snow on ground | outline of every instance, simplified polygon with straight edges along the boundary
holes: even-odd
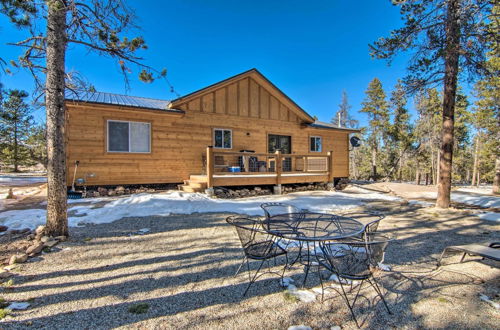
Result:
[[[491,195],[491,189],[489,195],[486,195],[486,192],[481,193],[477,193],[475,189],[466,189],[468,190],[451,191],[451,200],[455,202],[478,206],[488,208],[500,208],[500,197],[495,196]],[[436,200],[437,196],[437,192],[428,192],[421,192],[414,194],[413,198],[432,199]],[[425,202],[419,202],[415,200],[410,200],[410,203],[426,205]]]
[[[231,200],[221,199],[213,199],[204,194],[174,191],[152,194],[146,193],[120,197],[111,200],[102,198],[77,200],[70,202],[68,212],[74,215],[69,217],[69,226],[73,227],[86,223],[109,223],[124,217],[166,216],[172,214],[189,214],[199,212],[231,212],[250,215],[264,215],[259,205],[265,202],[285,202],[301,208],[316,212],[336,212],[353,208],[362,205],[368,200],[378,200],[399,201],[399,198],[380,193],[375,193],[359,188],[350,188],[350,193],[340,192],[319,191],[294,193],[286,195],[274,195],[254,197]],[[45,223],[46,215],[45,209],[30,209],[26,210],[13,210],[0,213],[0,224],[5,225],[13,229],[34,228]],[[94,203],[107,201],[106,204],[95,207]],[[77,202],[85,204],[71,206]]]
[[[47,177],[43,176],[30,176],[10,175],[0,175],[0,186],[22,186],[31,184],[36,183],[43,183],[47,182]]]
[[[478,217],[484,220],[493,221],[495,221],[500,222],[500,213],[496,212],[486,212],[484,213],[478,214]]]

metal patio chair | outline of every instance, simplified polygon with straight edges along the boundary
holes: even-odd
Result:
[[[461,263],[463,262],[467,254],[479,256],[485,259],[485,258],[497,261],[500,261],[500,242],[491,242],[487,246],[479,244],[471,244],[455,246],[447,246],[443,251],[438,261],[437,266],[440,267],[444,256],[448,251],[455,251],[463,253],[460,262]]]
[[[392,314],[385,300],[381,290],[374,277],[373,272],[375,268],[383,259],[385,250],[389,240],[382,235],[370,233],[366,233],[364,241],[360,240],[350,241],[333,241],[321,245],[322,253],[318,258],[318,273],[322,267],[336,275],[339,280],[340,290],[333,286],[326,287],[321,277],[319,275],[322,288],[322,302],[324,299],[324,292],[326,288],[330,288],[338,292],[344,299],[357,326],[360,327],[354,312],[354,308],[359,296],[364,283],[367,282],[376,292],[382,301],[389,314]],[[352,281],[360,281],[357,287],[353,287]],[[343,279],[351,280],[351,284],[347,284]],[[354,294],[354,299],[349,300],[350,294]]]
[[[287,255],[287,251],[281,247],[263,230],[261,221],[243,216],[230,216],[225,220],[230,224],[234,226],[238,235],[244,254],[244,258],[235,274],[235,276],[239,273],[244,263],[246,263],[249,277],[249,283],[243,295],[244,297],[252,284],[261,276],[267,273],[274,273],[280,275],[282,281],[288,262]],[[278,273],[270,270],[269,260],[270,260],[283,255],[286,257],[286,262],[282,272]],[[251,273],[250,260],[255,260],[260,261],[258,268],[253,275]],[[260,273],[261,269],[266,261],[268,265],[268,271]]]

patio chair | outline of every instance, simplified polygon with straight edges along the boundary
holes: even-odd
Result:
[[[449,246],[444,249],[438,261],[437,266],[440,267],[442,263],[442,260],[446,252],[451,251],[455,251],[462,252],[463,254],[460,260],[461,264],[467,254],[479,256],[483,259],[488,258],[486,259],[491,259],[496,261],[500,261],[500,242],[491,242],[487,246],[479,244],[472,244],[456,246]]]
[[[274,273],[280,275],[282,280],[289,260],[287,259],[285,265],[281,274],[271,271],[269,263],[269,260],[283,255],[287,258],[287,251],[276,244],[262,228],[259,220],[241,216],[230,216],[225,220],[230,224],[234,226],[238,235],[244,254],[244,258],[234,276],[238,274],[244,263],[246,263],[249,277],[249,283],[243,295],[244,297],[252,284],[261,276],[267,273]],[[252,276],[251,272],[250,265],[250,260],[255,260],[260,261],[258,268]],[[268,266],[268,271],[260,273],[262,267],[267,260]]]
[[[323,253],[318,258],[318,274],[321,266],[336,275],[339,280],[340,290],[336,287],[332,286],[328,287],[338,292],[344,299],[357,326],[360,327],[354,312],[354,308],[364,283],[367,282],[375,291],[382,301],[389,314],[392,314],[385,300],[381,290],[374,277],[373,272],[376,266],[383,260],[384,252],[389,241],[388,239],[381,235],[365,234],[370,238],[364,241],[341,242],[335,241],[322,244],[321,248]],[[319,275],[322,288],[322,301],[324,301],[324,292],[326,288],[321,277]],[[349,291],[343,278],[351,281]],[[352,287],[353,280],[361,282],[356,287]],[[348,295],[352,293],[354,289],[354,298],[351,302]]]

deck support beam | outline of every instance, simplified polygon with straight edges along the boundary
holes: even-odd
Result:
[[[213,189],[213,177],[215,169],[215,162],[213,150],[213,146],[208,146],[206,152],[207,153],[206,157],[207,165],[206,164],[207,170],[207,185],[208,189]]]

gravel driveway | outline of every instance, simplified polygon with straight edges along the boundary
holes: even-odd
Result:
[[[72,229],[70,240],[59,245],[59,251],[47,253],[16,269],[15,285],[3,288],[0,296],[9,301],[30,302],[31,306],[24,311],[17,311],[0,322],[0,328],[92,329],[123,328],[159,329],[172,328],[207,329],[286,329],[292,325],[304,324],[316,329],[330,329],[333,325],[348,329],[356,328],[340,296],[331,295],[332,299],[322,304],[319,300],[311,303],[293,300],[280,288],[276,276],[262,277],[250,290],[246,297],[242,297],[247,278],[244,272],[236,277],[232,276],[243,259],[235,231],[223,220],[229,215],[214,212],[162,217],[126,218],[112,223]],[[373,310],[364,307],[364,299],[356,312],[366,328],[495,328],[499,325],[500,312],[478,298],[481,292],[498,302],[500,293],[500,272],[494,263],[469,256],[466,263],[458,264],[459,256],[446,258],[444,267],[435,271],[435,260],[445,245],[500,240],[499,225],[482,221],[468,215],[466,211],[442,211],[391,202],[366,203],[365,209],[384,211],[388,216],[378,229],[397,238],[388,248],[385,263],[393,267],[391,272],[379,272],[377,276],[387,292],[386,297],[394,315],[388,315],[379,302]],[[289,274],[299,281],[303,271],[297,267]],[[138,304],[144,304],[145,313],[132,313]],[[308,287],[318,286],[317,278],[311,276]],[[137,234],[142,227],[151,230],[143,235]],[[363,294],[369,298],[374,297],[369,289]]]

